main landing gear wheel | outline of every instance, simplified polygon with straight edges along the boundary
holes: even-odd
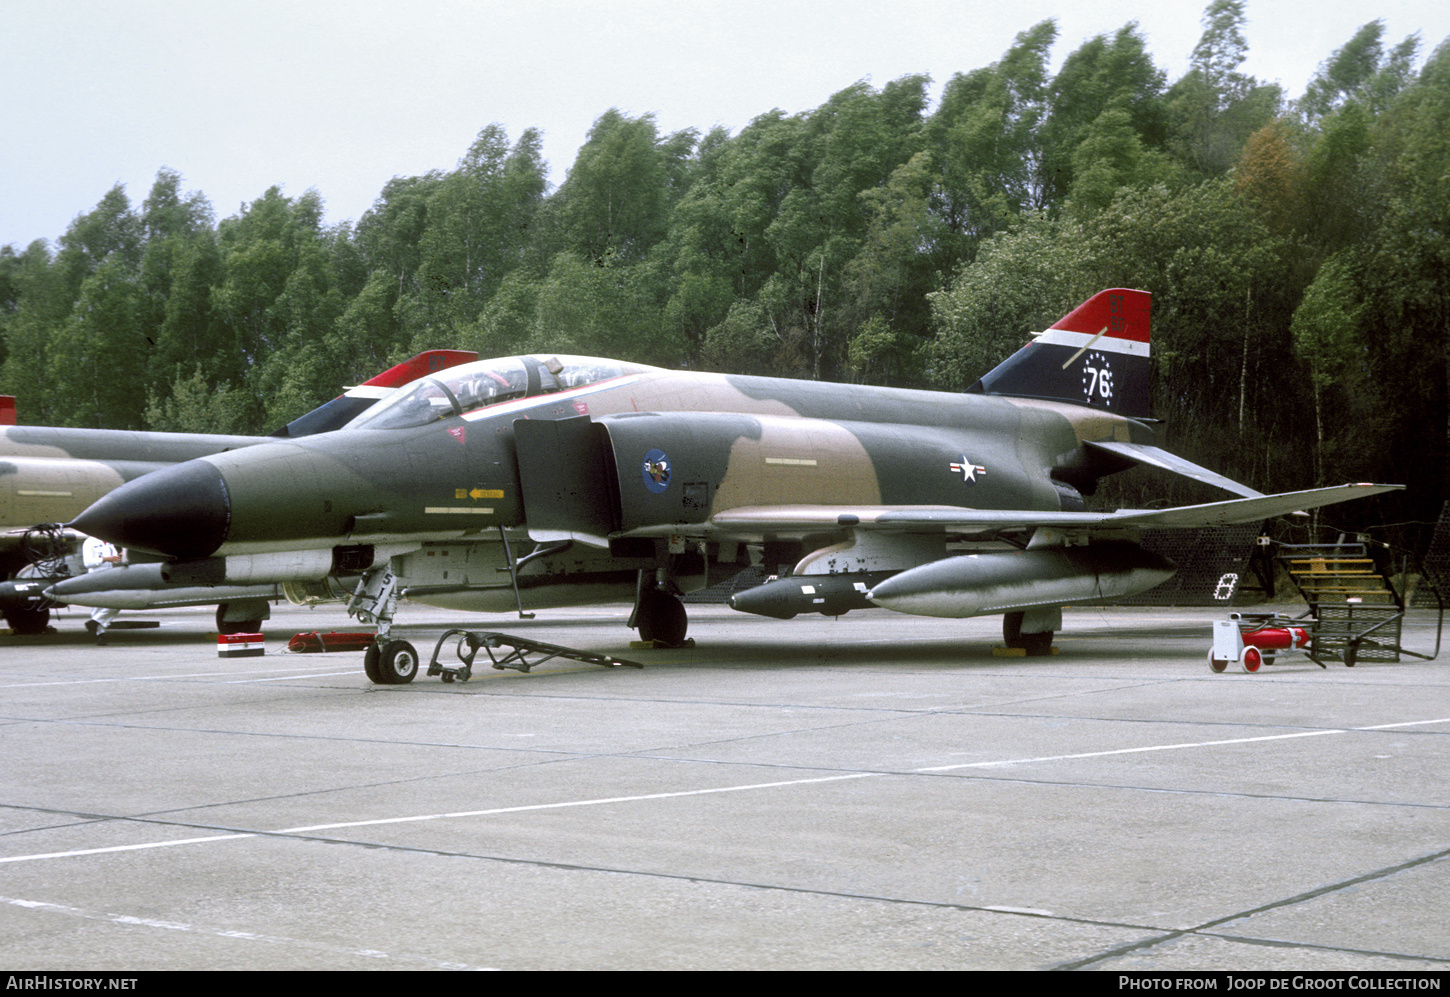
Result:
[[[671,594],[651,589],[642,593],[636,617],[639,636],[643,640],[652,641],[671,646],[678,646],[684,641],[688,625],[687,613],[681,601]]]
[[[377,654],[376,666],[377,676],[374,681],[384,684],[405,684],[411,682],[417,674],[419,663],[419,655],[414,646],[407,641],[399,640],[388,640],[380,648],[375,644],[365,655],[364,663],[366,671],[370,655],[376,650]],[[373,678],[372,672],[368,677]]]
[[[245,633],[259,633],[263,622],[260,618],[237,621],[226,621],[224,618],[228,608],[227,603],[217,605],[216,616],[216,626],[219,634],[226,635]]]
[[[1025,651],[1026,656],[1045,656],[1050,654],[1054,634],[1051,630],[1038,633],[1022,634],[1021,629],[1025,616],[1025,611],[1017,611],[1003,614],[1003,639],[1006,647]]]
[[[5,612],[4,617],[15,635],[35,635],[44,633],[49,625],[50,609],[37,609],[15,608]]]

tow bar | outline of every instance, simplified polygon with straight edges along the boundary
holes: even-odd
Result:
[[[486,652],[494,669],[511,669],[526,673],[533,667],[557,657],[561,657],[609,668],[624,666],[643,669],[643,664],[583,650],[569,648],[502,633],[450,629],[442,634],[436,644],[426,674],[430,676],[440,675],[443,682],[468,681],[472,674],[475,657],[480,649]],[[438,659],[445,643],[456,636],[455,653],[460,664],[442,664]],[[495,654],[495,649],[506,649],[506,653]],[[540,656],[530,661],[530,654]]]

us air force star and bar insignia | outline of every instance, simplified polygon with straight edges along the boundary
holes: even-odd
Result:
[[[949,465],[951,471],[955,474],[961,474],[963,482],[970,485],[977,485],[977,475],[986,473],[986,466],[974,465],[967,456],[963,455],[960,462],[953,462]]]
[[[657,494],[665,492],[671,477],[672,469],[668,456],[660,449],[651,449],[645,455],[642,467],[642,479],[646,487],[652,492]]]

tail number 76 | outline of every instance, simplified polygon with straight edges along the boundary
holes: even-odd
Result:
[[[1111,402],[1113,395],[1113,379],[1107,356],[1095,351],[1088,355],[1083,368],[1083,390],[1088,401],[1092,402],[1099,399],[1103,402]]]

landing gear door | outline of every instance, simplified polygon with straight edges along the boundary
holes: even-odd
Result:
[[[596,547],[607,548],[609,534],[618,529],[617,475],[605,431],[586,416],[554,420],[517,419],[513,425],[525,517],[530,538],[539,542],[574,540]]]

